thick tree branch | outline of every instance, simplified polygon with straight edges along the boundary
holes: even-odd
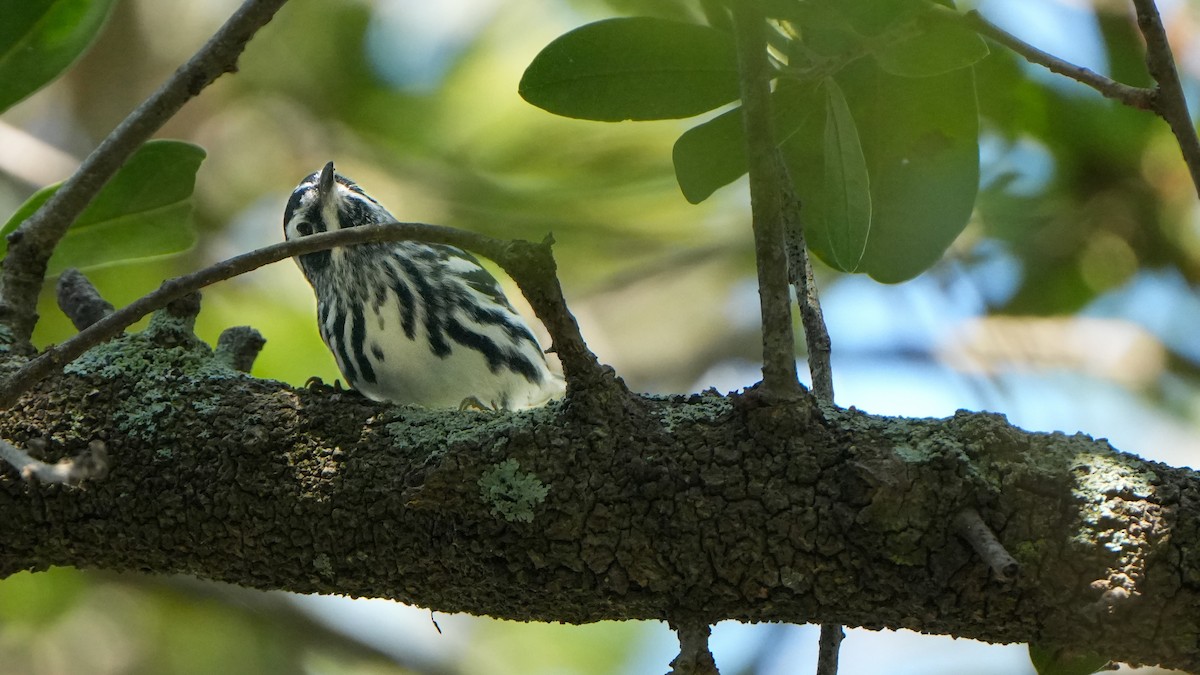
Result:
[[[276,244],[234,257],[193,273],[165,281],[157,289],[117,311],[105,316],[63,343],[50,347],[0,382],[0,409],[6,408],[38,381],[57,372],[88,349],[118,335],[126,328],[155,310],[204,287],[290,257],[343,245],[412,239],[458,246],[478,253],[496,262],[513,278],[548,331],[567,377],[568,394],[587,388],[595,401],[628,397],[627,391],[588,349],[564,300],[550,249],[551,238],[540,244],[501,240],[454,228],[416,223],[389,223],[322,233]]]
[[[789,297],[782,197],[778,160],[769,105],[770,68],[766,50],[766,24],[760,0],[743,0],[732,5],[737,48],[743,119],[746,138],[754,236],[763,332],[763,389],[765,394],[786,399],[797,396],[801,389],[796,373],[794,341]]]
[[[235,70],[238,58],[253,35],[270,20],[286,0],[247,0],[202,48],[153,94],[135,110],[87,157],[79,168],[42,207],[9,236],[9,247],[0,272],[0,330],[12,346],[21,351],[31,352],[30,338],[37,320],[36,306],[50,257],[65,232],[127,159],[188,101],[223,74]]]
[[[24,482],[12,470],[0,472],[0,575],[55,565],[192,574],[253,587],[387,597],[429,607],[519,619],[575,622],[648,617],[703,626],[726,618],[912,629],[999,642],[1033,642],[1126,660],[1200,670],[1200,475],[1138,459],[1081,435],[1026,433],[996,415],[963,413],[941,420],[878,417],[800,401],[766,406],[755,396],[644,398],[645,419],[614,417],[598,425],[570,422],[561,403],[523,413],[441,412],[384,405],[325,391],[300,391],[207,364],[208,349],[141,334],[122,337],[39,386],[0,420],[0,435],[19,443],[47,438],[46,459],[73,455],[98,436],[108,444],[111,474],[82,491]],[[1016,581],[999,583],[986,562],[957,532],[955,515],[975,507],[1023,569]]]

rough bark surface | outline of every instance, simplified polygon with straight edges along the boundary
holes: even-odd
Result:
[[[665,619],[676,625],[704,625],[727,619],[903,628],[999,642],[1029,642],[1100,653],[1110,658],[1200,671],[1200,477],[1191,471],[1140,460],[1086,436],[1027,433],[998,415],[962,412],[948,419],[887,418],[813,403],[767,405],[755,394],[634,399],[631,406],[592,408],[566,402],[522,413],[436,412],[382,405],[332,389],[302,390],[236,373],[165,312],[144,332],[96,348],[0,416],[0,436],[17,443],[46,438],[48,460],[77,454],[98,438],[107,443],[111,473],[81,489],[24,482],[11,469],[0,471],[0,576],[53,565],[194,575],[253,587],[392,598],[437,609],[527,620]],[[956,533],[955,519],[964,508],[975,508],[1021,566],[1015,581],[1001,582]]]

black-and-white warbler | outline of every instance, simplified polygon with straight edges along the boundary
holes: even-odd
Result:
[[[479,406],[510,409],[538,406],[563,393],[563,381],[548,369],[544,353],[525,321],[516,312],[494,279],[471,254],[452,246],[405,241],[340,247],[295,258],[317,295],[319,332],[350,385],[372,399],[437,407]],[[292,193],[284,214],[284,235],[289,240],[310,234],[397,220],[353,181],[336,173],[331,162],[305,178]]]

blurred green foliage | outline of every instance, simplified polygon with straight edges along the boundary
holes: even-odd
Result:
[[[113,6],[113,0],[6,0],[0,7],[0,76],[0,112],[6,110],[62,73],[87,47],[95,38]]]

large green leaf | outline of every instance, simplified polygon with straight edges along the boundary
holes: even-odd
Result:
[[[871,178],[872,210],[872,234],[861,267],[877,280],[896,283],[915,276],[935,263],[968,223],[979,187],[979,127],[973,68],[965,68],[925,78],[904,78],[882,72],[871,63],[864,61],[838,78],[856,115]]]
[[[832,261],[838,269],[849,272],[857,271],[863,259],[871,227],[871,195],[867,168],[855,121],[841,90],[833,79],[827,79],[824,88],[826,92],[826,118],[824,132],[824,179],[825,225]]]
[[[80,55],[96,36],[109,13],[113,0],[8,0],[0,13],[0,113],[57,77]]]
[[[70,267],[83,268],[182,251],[194,245],[195,234],[191,224],[191,199],[196,173],[205,155],[203,148],[179,141],[157,140],[144,144],[126,163],[70,228],[57,247],[49,263],[49,274],[56,274]],[[5,237],[37,210],[60,187],[54,184],[37,192],[18,209],[0,231],[0,256],[5,252],[7,243]]]
[[[583,26],[556,38],[536,56],[521,78],[519,93],[529,102],[552,113],[568,117],[605,121],[683,118],[700,114],[736,99],[739,95],[735,46],[731,34],[706,26],[646,17],[608,19]]]
[[[979,186],[978,121],[972,68],[965,68],[925,78],[906,78],[886,73],[870,61],[862,60],[843,70],[837,78],[855,120],[870,178],[871,212],[870,236],[858,270],[886,283],[908,280],[935,263],[968,222]],[[822,132],[807,118],[799,117],[780,126],[793,131],[784,136],[783,151],[801,199],[807,205],[805,222],[810,247],[828,264],[839,266],[832,249],[825,180]],[[781,86],[780,96],[799,100],[790,105],[793,110],[810,110],[820,103],[805,95],[803,86]]]

